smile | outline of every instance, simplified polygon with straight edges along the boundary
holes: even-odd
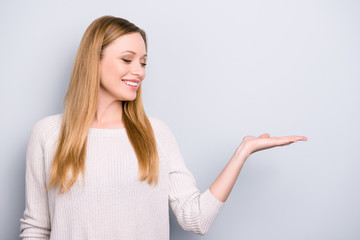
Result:
[[[124,81],[122,80],[124,83],[130,86],[136,87],[140,84],[139,83],[128,81]]]

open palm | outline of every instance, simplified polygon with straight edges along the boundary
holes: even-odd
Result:
[[[285,146],[297,141],[307,141],[307,137],[303,136],[298,136],[294,135],[294,136],[272,137],[267,133],[264,133],[258,137],[252,136],[247,136],[243,138],[243,142],[240,144],[244,146],[247,151],[249,155],[255,152],[266,149],[279,146]]]

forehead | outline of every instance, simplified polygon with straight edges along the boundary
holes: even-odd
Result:
[[[136,32],[137,33],[132,33],[126,34],[118,38],[109,44],[103,51],[107,51],[111,50],[111,52],[116,51],[116,53],[120,53],[129,50],[133,52],[137,55],[139,55],[143,56],[146,52],[146,48],[145,43],[140,33]]]

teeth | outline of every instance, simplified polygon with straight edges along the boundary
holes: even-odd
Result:
[[[138,83],[133,82],[129,81],[122,81],[125,83],[132,86],[138,86]]]

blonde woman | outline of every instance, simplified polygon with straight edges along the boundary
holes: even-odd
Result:
[[[147,43],[145,31],[125,19],[111,16],[103,16],[92,22],[83,35],[75,60],[69,86],[64,103],[64,112],[46,117],[38,121],[32,129],[28,144],[26,156],[26,204],[23,218],[20,219],[20,236],[24,239],[78,240],[87,239],[128,239],[169,240],[169,204],[182,228],[200,235],[207,233],[226,201],[245,161],[254,152],[272,147],[287,145],[300,140],[308,140],[303,136],[271,137],[267,133],[258,137],[250,136],[245,137],[222,172],[206,191],[200,193],[193,176],[186,166],[175,138],[171,131],[163,121],[154,117],[147,117],[143,107],[141,95],[141,86],[144,79],[147,54]]]

